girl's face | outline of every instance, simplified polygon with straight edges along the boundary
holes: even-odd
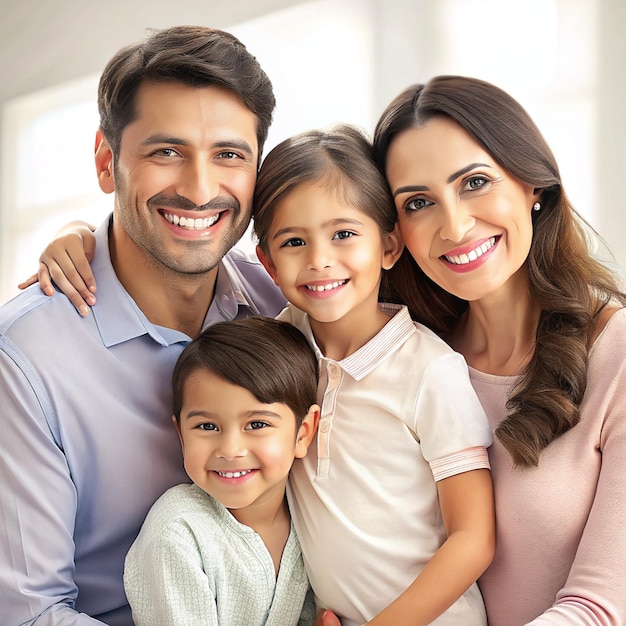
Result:
[[[378,294],[382,271],[392,266],[401,250],[400,240],[395,231],[384,235],[375,220],[349,204],[324,181],[311,181],[299,185],[276,206],[272,223],[268,233],[269,256],[259,250],[259,255],[266,268],[287,299],[296,307],[306,312],[315,321],[324,323],[335,322],[349,315],[377,309]]]
[[[443,289],[465,300],[479,300],[493,294],[509,281],[524,265],[530,249],[532,236],[531,207],[539,198],[530,185],[521,182],[496,162],[486,150],[457,123],[446,117],[436,117],[423,126],[404,131],[393,140],[388,151],[386,167],[388,179],[398,213],[400,230],[408,249],[424,273]]]

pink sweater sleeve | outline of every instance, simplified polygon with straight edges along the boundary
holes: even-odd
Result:
[[[497,543],[495,560],[480,581],[490,626],[620,626],[626,623],[626,309],[621,309],[612,317],[590,352],[587,387],[581,409],[580,423],[550,444],[541,454],[538,467],[524,470],[512,468],[508,454],[496,439],[490,452],[496,499]],[[513,382],[474,371],[471,378],[494,428],[506,412],[504,403]]]

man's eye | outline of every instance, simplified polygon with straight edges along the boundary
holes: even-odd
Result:
[[[231,151],[224,151],[226,152],[222,152],[218,155],[222,158],[228,160],[237,159],[241,157],[238,153]]]
[[[152,153],[153,156],[157,156],[168,157],[178,156],[178,152],[175,150],[171,148],[162,148],[158,150],[157,150]]]

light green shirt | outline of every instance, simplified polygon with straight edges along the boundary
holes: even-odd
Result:
[[[184,484],[171,488],[152,507],[138,537],[126,557],[124,577],[125,588],[136,626],[305,626],[313,623],[315,611],[297,537],[293,528],[285,545],[277,578],[271,556],[261,538],[253,529],[241,524],[219,503],[195,485]]]

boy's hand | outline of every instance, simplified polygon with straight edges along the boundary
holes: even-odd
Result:
[[[317,616],[313,626],[341,626],[341,623],[337,616],[330,610],[322,610]]]

